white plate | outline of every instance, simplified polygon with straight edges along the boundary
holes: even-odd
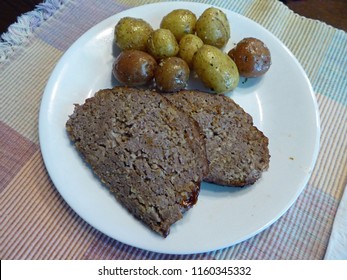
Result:
[[[170,235],[165,239],[152,232],[131,216],[100,183],[83,161],[68,139],[65,129],[65,123],[72,112],[74,103],[82,103],[99,89],[113,87],[115,83],[111,71],[116,52],[113,46],[113,27],[122,17],[129,16],[142,18],[151,23],[154,28],[158,28],[161,18],[169,12],[180,7],[189,9],[199,16],[209,5],[186,2],[175,3],[169,2],[146,5],[124,11],[105,20],[89,30],[74,43],[63,56],[52,73],[45,90],[40,111],[39,128],[42,153],[48,171],[57,189],[69,205],[86,221],[94,227],[109,236],[127,244],[153,251],[167,253],[198,253],[223,248],[248,239],[266,228],[273,223],[292,205],[307,183],[312,171],[318,153],[320,129],[316,100],[309,81],[303,69],[288,49],[272,34],[256,23],[236,13],[224,9],[232,27],[232,38],[225,49],[227,51],[237,42],[243,38],[253,36],[265,42],[271,51],[273,63],[268,73],[261,78],[249,80],[245,83],[242,78],[238,87],[230,96],[252,115],[255,123],[269,138],[269,147],[271,155],[270,168],[255,185],[240,189],[224,187],[203,183],[198,202],[182,219],[172,226]]]

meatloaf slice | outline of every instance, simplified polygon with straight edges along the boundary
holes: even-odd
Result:
[[[165,95],[176,107],[191,115],[199,124],[204,132],[206,140],[206,147],[209,164],[209,174],[204,180],[222,185],[233,186],[242,186],[252,184],[261,177],[262,172],[268,168],[270,157],[268,147],[268,138],[259,130],[253,124],[252,117],[230,98],[223,95],[219,95],[196,91],[185,90],[180,92]]]
[[[148,90],[140,90],[122,87],[98,91],[94,97],[87,99],[83,105],[76,105],[73,113],[69,118],[66,124],[68,135],[84,158],[90,165],[95,173],[110,190],[124,207],[153,230],[165,237],[169,234],[170,226],[182,217],[183,213],[196,203],[200,188],[200,183],[208,171],[208,165],[203,135],[196,121],[175,107],[158,93]]]

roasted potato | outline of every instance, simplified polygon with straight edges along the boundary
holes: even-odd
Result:
[[[125,50],[118,55],[115,61],[113,68],[113,74],[116,79],[122,84],[130,86],[138,86],[147,84],[153,79],[157,63],[155,59],[147,53],[142,51],[136,50]]]
[[[175,37],[171,31],[167,29],[158,29],[154,31],[150,34],[150,35],[147,42],[147,49],[150,54],[156,59],[159,60],[164,58],[173,56],[177,55],[178,51],[179,51],[179,47]]]
[[[254,38],[245,38],[238,43],[235,47],[228,52],[228,55],[233,59],[237,66],[239,71],[240,76],[247,77],[257,77],[262,75],[266,73],[269,69],[271,65],[271,56],[270,52],[268,48],[261,40]]]
[[[116,45],[122,50],[127,50],[132,49],[144,51],[146,50],[147,42],[149,36],[153,29],[150,24],[142,19],[135,18],[129,17],[125,17],[120,20],[115,27],[114,33],[114,37]]]
[[[197,36],[201,38],[204,43],[210,45],[214,46],[218,48],[223,48],[227,43],[230,38],[230,26],[227,17],[224,12],[216,8],[212,7],[205,10],[198,19],[196,23],[196,30]]]
[[[179,51],[178,56],[185,60],[189,67],[192,68],[192,59],[194,55],[200,47],[202,47],[204,43],[203,42],[198,36],[192,34],[188,34],[183,36],[179,42]]]
[[[174,92],[185,88],[189,79],[190,71],[188,66],[186,62],[182,59],[178,57],[167,57],[169,58],[162,59],[158,65],[155,72],[155,78],[156,86],[160,92]]]
[[[239,75],[237,67],[233,60],[225,53],[219,49],[213,46],[207,45],[203,45],[195,54],[193,57],[193,68],[198,76],[202,81],[204,85],[217,93],[222,93],[233,90],[238,84],[239,80]]]
[[[186,34],[194,34],[195,32],[195,26],[197,19],[195,14],[189,10],[185,9],[177,9],[164,16],[160,24],[160,28],[167,29],[169,29],[174,35],[177,41],[178,41]]]

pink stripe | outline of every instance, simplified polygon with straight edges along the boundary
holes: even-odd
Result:
[[[0,158],[0,192],[2,192],[9,183],[14,177],[17,173],[39,148],[38,145],[35,144],[23,137],[17,132],[13,129],[7,125],[0,121],[0,145],[1,149]]]

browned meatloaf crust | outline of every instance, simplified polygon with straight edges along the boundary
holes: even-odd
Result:
[[[204,138],[198,124],[190,117],[177,109],[161,95],[152,91],[118,87],[98,91],[94,97],[87,99],[83,105],[75,105],[74,113],[70,117],[66,124],[68,134],[78,150],[104,184],[108,186],[119,201],[124,206],[136,217],[162,236],[167,236],[171,225],[181,218],[184,212],[196,203],[200,188],[200,184],[208,169]]]
[[[252,117],[248,114],[237,104],[231,99],[223,95],[219,95],[196,91],[190,91],[186,90],[172,94],[163,95],[170,100],[176,107],[191,115],[199,124],[203,130],[206,138],[206,147],[209,163],[209,175],[203,180],[227,186],[242,186],[252,184],[261,177],[262,172],[268,168],[270,157],[268,147],[268,138],[259,130],[253,124]]]

